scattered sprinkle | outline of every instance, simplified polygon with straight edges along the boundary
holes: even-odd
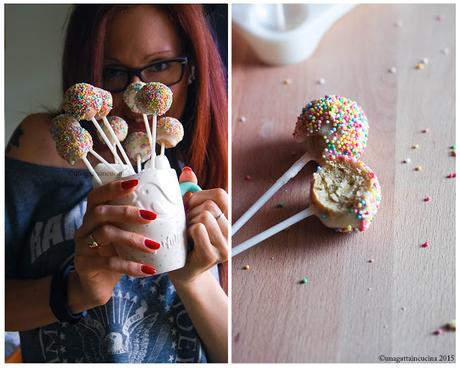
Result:
[[[250,268],[250,267],[248,264],[244,266],[243,269],[245,270],[249,270]]]
[[[283,84],[286,85],[291,85],[292,83],[292,79],[288,78],[284,80],[283,79]]]
[[[285,203],[284,202],[280,202],[275,206],[278,208],[284,208],[285,207]]]
[[[432,201],[432,197],[430,196],[425,196],[423,200],[426,202],[431,202]]]
[[[406,158],[406,159],[402,161],[403,163],[407,164],[411,162],[411,159],[410,158]]]
[[[443,21],[444,19],[444,15],[437,15],[435,18],[435,20],[439,21]]]
[[[395,22],[394,26],[398,28],[399,28],[403,27],[403,23],[402,20],[397,20],[399,21]]]
[[[445,325],[445,329],[449,331],[455,332],[456,330],[456,322],[457,321],[453,320],[451,321]]]
[[[445,178],[456,178],[456,173],[454,172],[455,173],[451,173]]]
[[[374,261],[374,259],[370,259],[369,258],[368,263],[373,263]]]
[[[443,333],[443,329],[442,328],[438,328],[437,330],[432,333],[436,335],[441,335]]]
[[[426,241],[421,245],[422,248],[426,248],[430,246],[428,245],[430,245],[428,241]]]
[[[417,171],[421,171],[422,170],[422,166],[418,165],[419,166],[416,166],[414,170]]]
[[[420,147],[420,145],[418,144],[414,144],[414,146],[413,144],[411,148],[414,149],[419,149]]]
[[[422,131],[421,132],[425,134],[429,132],[429,129],[425,128],[427,129],[422,129]]]
[[[244,180],[248,181],[252,180],[252,177],[250,175],[246,175],[244,178]]]
[[[456,145],[454,144],[449,147],[451,150],[455,150],[456,149]]]
[[[324,85],[326,82],[325,78],[320,78],[317,82],[317,84]]]
[[[442,52],[445,56],[446,55],[450,53],[450,49],[446,47],[446,48],[443,49]]]
[[[450,156],[452,157],[456,157],[456,151],[452,150],[454,151],[450,151]]]
[[[241,116],[238,120],[239,122],[243,123],[247,121],[247,118],[245,116]]]
[[[420,62],[423,64],[427,65],[428,63],[429,65],[429,59],[427,57],[423,57],[425,58],[422,58]]]
[[[418,63],[415,65],[415,69],[419,70],[423,70],[425,66],[423,63]]]
[[[395,67],[391,67],[388,71],[393,74],[395,74],[397,72],[397,68]]]
[[[299,282],[302,284],[307,284],[308,282],[308,278],[307,277],[303,277],[303,279]]]

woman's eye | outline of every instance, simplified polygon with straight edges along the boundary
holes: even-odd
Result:
[[[151,72],[160,72],[165,70],[169,68],[169,63],[165,62],[160,63],[156,64],[155,64],[150,67],[149,70]]]
[[[114,69],[106,69],[104,73],[105,77],[108,78],[116,78],[124,75],[126,71]]]

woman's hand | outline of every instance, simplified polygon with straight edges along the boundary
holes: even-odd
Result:
[[[188,253],[187,262],[184,268],[168,273],[172,281],[177,287],[177,283],[186,284],[190,282],[210,268],[219,263],[225,262],[228,258],[228,222],[227,218],[228,214],[228,195],[223,189],[217,188],[193,193],[186,193],[184,196],[184,204],[186,211],[188,229],[187,230],[189,237],[193,240],[194,246],[192,250]],[[196,178],[190,168],[185,167],[179,179],[180,182],[187,181],[194,181],[196,184]]]
[[[141,235],[120,229],[116,224],[128,223],[146,224],[155,219],[157,215],[150,211],[140,209],[132,206],[110,205],[109,202],[132,193],[138,184],[138,179],[124,181],[115,181],[97,188],[90,192],[88,196],[87,209],[82,225],[75,234],[75,269],[78,276],[83,296],[89,305],[96,306],[106,304],[111,297],[113,289],[123,274],[138,277],[152,275],[157,271],[151,266],[137,263],[120,258],[115,247],[129,247],[149,254],[160,247],[158,243]],[[90,247],[91,243],[94,247]]]

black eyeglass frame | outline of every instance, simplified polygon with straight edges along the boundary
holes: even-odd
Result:
[[[122,71],[126,72],[128,76],[127,83],[122,89],[113,90],[108,92],[114,93],[118,93],[124,91],[129,84],[130,84],[133,77],[136,76],[145,83],[149,83],[143,80],[141,73],[145,70],[157,64],[168,62],[179,62],[181,65],[181,74],[178,80],[174,82],[166,85],[169,87],[178,83],[182,80],[185,73],[185,66],[188,65],[189,59],[188,57],[176,57],[178,58],[164,59],[158,60],[142,68],[130,68],[120,67],[116,65],[108,65],[104,66],[104,74],[106,69]]]

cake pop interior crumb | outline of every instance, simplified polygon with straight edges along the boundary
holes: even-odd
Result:
[[[340,211],[344,209],[352,207],[355,201],[365,190],[366,178],[358,172],[359,169],[345,165],[340,162],[334,162],[333,164],[327,165],[320,170],[315,175],[314,190],[318,199],[324,207],[328,208],[333,211]]]

